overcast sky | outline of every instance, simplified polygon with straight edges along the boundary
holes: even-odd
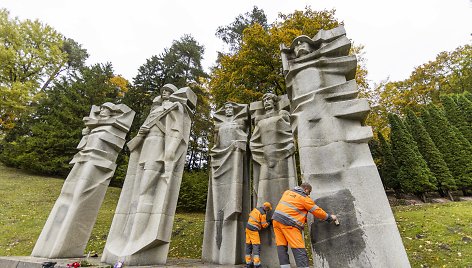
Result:
[[[398,0],[394,1],[372,0],[359,1],[347,0],[316,1],[288,0],[261,0],[257,1],[241,0],[230,1],[182,0],[163,1],[141,0],[129,1],[115,0],[0,0],[0,7],[9,10],[12,16],[22,19],[37,19],[50,25],[66,36],[74,39],[89,51],[90,57],[87,63],[112,62],[116,73],[122,75],[130,81],[137,74],[137,70],[150,56],[159,54],[175,40],[186,34],[190,34],[201,44],[205,46],[204,65],[207,69],[214,64],[217,52],[224,49],[223,43],[215,36],[216,28],[231,23],[237,15],[250,11],[254,5],[266,11],[269,22],[273,22],[279,13],[291,13],[295,10],[303,10],[308,4],[313,10],[336,9],[336,17],[345,23],[348,38],[365,46],[365,56],[371,82],[376,83],[389,77],[392,81],[406,79],[415,67],[433,59],[439,52],[452,50],[459,46],[472,43],[472,0]]]

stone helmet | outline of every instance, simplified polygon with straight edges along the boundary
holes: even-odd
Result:
[[[167,90],[171,92],[171,94],[178,90],[178,88],[172,84],[165,84],[160,90],[161,95],[165,89],[166,90]]]

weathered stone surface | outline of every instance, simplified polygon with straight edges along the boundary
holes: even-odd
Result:
[[[245,227],[250,207],[248,146],[249,116],[247,105],[228,102],[215,113],[215,144],[211,151],[211,173],[209,181],[202,256],[204,262],[219,264],[238,264],[244,262]]]
[[[289,112],[284,109],[289,109],[289,103],[286,96],[279,97],[272,94],[267,94],[263,96],[263,101],[251,103],[250,108],[255,125],[251,138],[250,145],[253,160],[253,185],[254,205],[261,208],[264,202],[270,202],[274,210],[284,191],[292,188],[297,185],[296,167],[294,154],[295,147],[290,122],[290,117]],[[272,226],[268,228],[260,231],[261,243],[261,262],[264,267],[279,267],[275,238]],[[270,219],[273,211],[267,214]]]
[[[369,110],[367,100],[357,99],[357,86],[354,80],[357,62],[355,56],[347,56],[351,45],[342,26],[328,31],[321,30],[314,38],[303,36],[297,37],[289,48],[282,46],[282,59],[287,88],[292,110],[292,125],[298,140],[302,178],[313,186],[312,196],[320,207],[338,216],[341,223],[339,227],[318,221],[313,222],[313,217],[309,218],[315,267],[410,267],[409,262],[399,234],[378,173],[367,144],[372,135],[370,128],[361,125]]]
[[[125,138],[133,120],[135,112],[123,104],[115,105],[111,103],[106,103],[101,106],[93,106],[89,117],[84,118],[86,127],[83,131],[84,135],[77,148],[81,150],[76,154],[70,163],[74,165],[63,186],[61,193],[52,210],[32,252],[32,256],[50,258],[73,257],[81,257],[87,244],[100,207],[102,203],[108,185],[116,167],[115,161],[125,142]]]
[[[196,97],[189,87],[177,90],[175,86],[168,84],[161,89],[161,96],[155,98],[149,115],[140,129],[137,136],[127,143],[131,153],[126,177],[102,258],[103,262],[113,264],[118,260],[124,260],[124,264],[128,266],[137,265],[153,265],[166,263],[173,223],[181,182],[189,139],[191,122],[190,116],[196,105]]]

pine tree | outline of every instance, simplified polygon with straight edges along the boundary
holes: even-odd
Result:
[[[385,188],[389,188],[394,189],[397,193],[400,189],[400,184],[397,178],[398,172],[398,166],[392,153],[392,149],[390,144],[386,141],[382,134],[379,131],[378,136],[380,144],[380,151],[382,155],[381,175]]]
[[[470,142],[472,142],[472,127],[467,121],[467,115],[458,105],[450,95],[441,95],[441,99],[445,112],[447,118],[450,123],[459,130],[464,137]],[[472,116],[470,113],[469,116]]]
[[[472,102],[472,93],[469,91],[464,91],[463,94],[468,100]]]
[[[391,127],[391,139],[394,156],[399,167],[398,180],[403,191],[415,194],[421,197],[425,202],[426,200],[425,193],[437,189],[435,185],[436,184],[434,176],[428,167],[418,150],[416,143],[411,135],[403,124],[398,116],[393,114],[389,114],[389,120]]]
[[[470,129],[471,127],[472,129],[472,98],[469,99],[465,96],[469,95],[472,97],[472,95],[472,94],[466,94],[469,92],[465,92],[465,93],[457,95],[456,102],[461,111],[462,111],[463,115],[465,118]]]
[[[457,135],[461,135],[458,131],[456,132],[454,128],[447,120],[444,114],[437,106],[431,105],[427,109],[423,109],[421,117],[427,130],[436,146],[442,154],[443,158],[452,174],[459,189],[463,190],[465,192],[472,187],[472,162],[471,149],[466,147],[466,145],[460,140],[465,140],[464,138],[460,139]]]
[[[411,109],[407,109],[407,113],[406,120],[409,130],[417,144],[419,151],[425,160],[429,168],[436,178],[437,180],[437,186],[442,196],[447,195],[452,201],[453,199],[450,193],[451,190],[456,190],[457,188],[454,179],[445,162],[440,152],[435,145],[421,121]]]

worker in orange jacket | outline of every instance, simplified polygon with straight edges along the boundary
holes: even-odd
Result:
[[[284,192],[275,210],[273,217],[273,224],[279,261],[281,268],[286,268],[290,267],[290,263],[288,253],[288,245],[291,248],[296,262],[297,267],[309,267],[307,251],[306,250],[302,231],[307,220],[307,214],[312,213],[315,217],[325,221],[332,222],[337,219],[336,215],[331,215],[327,213],[321,208],[316,205],[314,201],[309,197],[312,189],[311,185],[307,183],[303,183],[299,186],[294,187],[296,188]]]
[[[259,233],[260,230],[268,227],[270,223],[267,219],[267,212],[273,209],[269,202],[265,202],[262,207],[256,207],[250,212],[248,221],[246,227],[245,231],[246,235],[246,252],[245,259],[247,267],[251,267],[253,266],[256,268],[261,267],[260,256],[261,245]]]

